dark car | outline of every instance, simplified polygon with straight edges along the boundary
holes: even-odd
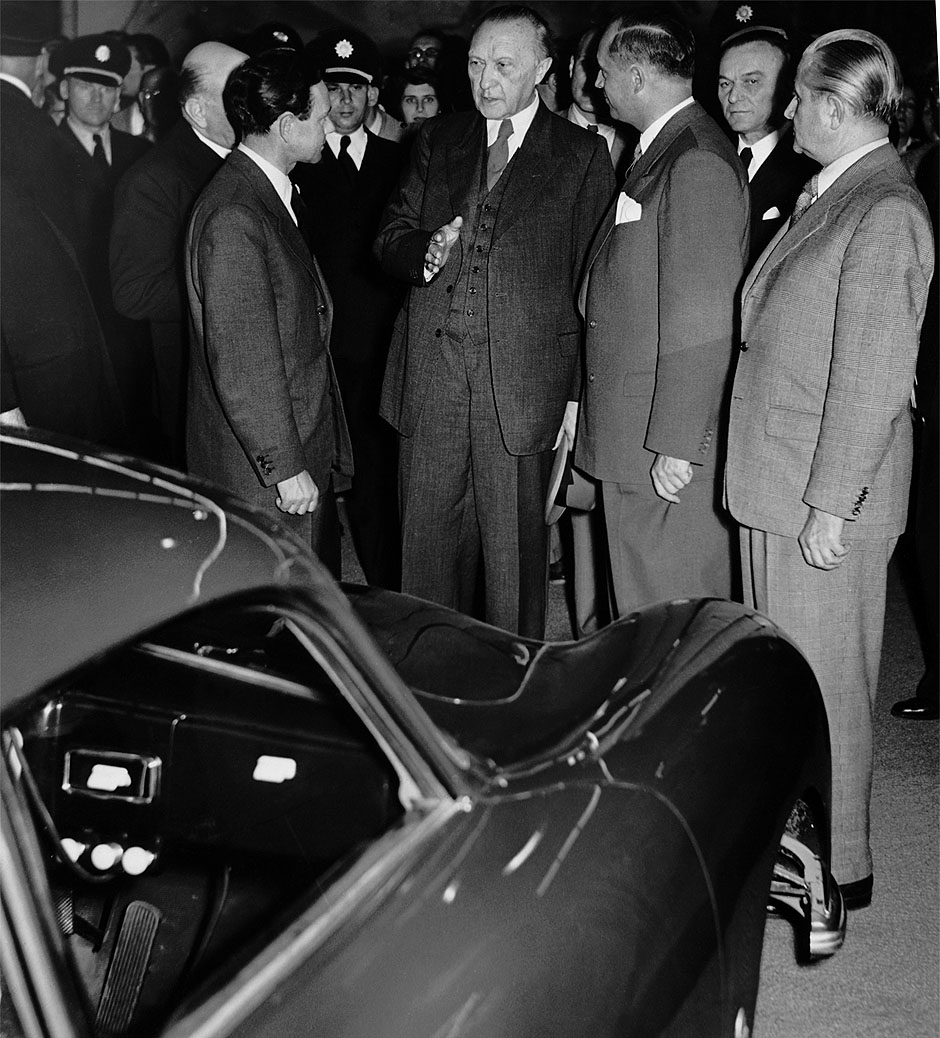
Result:
[[[825,712],[811,670],[792,643],[766,619],[728,601],[677,601],[644,610],[577,644],[524,640],[415,598],[334,583],[306,549],[270,519],[183,475],[32,433],[6,430],[2,437],[2,935],[4,1033],[48,1036],[404,1038],[566,1036],[742,1036],[752,1028],[767,905],[794,918],[801,956],[826,956],[842,944],[846,913],[827,868],[830,758]]]

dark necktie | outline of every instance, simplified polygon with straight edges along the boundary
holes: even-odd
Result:
[[[109,171],[110,168],[105,151],[102,138],[99,134],[93,134],[94,148],[92,158],[96,165],[104,171]]]
[[[740,160],[744,168],[745,173],[747,173],[753,156],[752,150],[748,147],[744,147],[739,154]]]
[[[508,138],[514,133],[511,120],[505,119],[501,122],[498,132],[497,138],[488,149],[487,156],[487,191],[491,191],[499,179],[508,162],[509,155]]]
[[[587,128],[589,132],[596,133],[598,132],[598,128],[597,124],[588,124]]]
[[[340,149],[338,157],[338,161],[347,178],[350,183],[355,183],[358,172],[356,165],[348,150],[350,145],[351,140],[348,135],[343,135],[340,140]]]
[[[814,174],[811,178],[804,186],[796,201],[789,225],[792,228],[816,200],[818,193],[818,175]]]
[[[304,202],[297,186],[293,183],[291,198],[291,208],[297,220],[297,226],[311,254],[313,253],[310,223],[309,211]]]

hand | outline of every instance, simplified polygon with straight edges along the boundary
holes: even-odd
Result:
[[[319,498],[319,491],[308,471],[305,469],[298,474],[276,484],[278,495],[275,503],[281,511],[290,514],[303,515],[315,511]]]
[[[435,276],[446,263],[453,245],[458,239],[463,220],[461,216],[457,216],[449,223],[444,225],[434,232],[431,238],[425,258],[425,269],[430,276]]]
[[[692,464],[687,461],[658,454],[651,469],[651,476],[655,491],[663,499],[672,503],[679,503],[678,493],[691,481],[693,474]]]
[[[852,547],[841,543],[845,519],[812,507],[809,516],[798,538],[798,542],[805,561],[808,565],[825,570],[832,570],[840,566]]]
[[[558,449],[563,437],[567,440],[567,444],[569,451],[573,449],[578,417],[578,410],[579,406],[577,401],[567,401],[563,420],[553,445],[553,449]]]

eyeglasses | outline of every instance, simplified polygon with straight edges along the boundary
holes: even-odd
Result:
[[[414,47],[408,51],[408,58],[419,59],[423,57],[436,58],[441,54],[440,48],[434,47],[428,47],[424,48]]]
[[[139,99],[144,100],[149,100],[154,98],[162,93],[162,89],[153,89],[141,90],[138,95]]]

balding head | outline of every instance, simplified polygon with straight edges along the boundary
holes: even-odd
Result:
[[[234,142],[234,134],[226,116],[222,102],[222,92],[231,72],[248,58],[247,54],[220,42],[210,41],[197,45],[183,59],[179,94],[184,116],[187,122],[205,136],[222,147],[230,148]]]

